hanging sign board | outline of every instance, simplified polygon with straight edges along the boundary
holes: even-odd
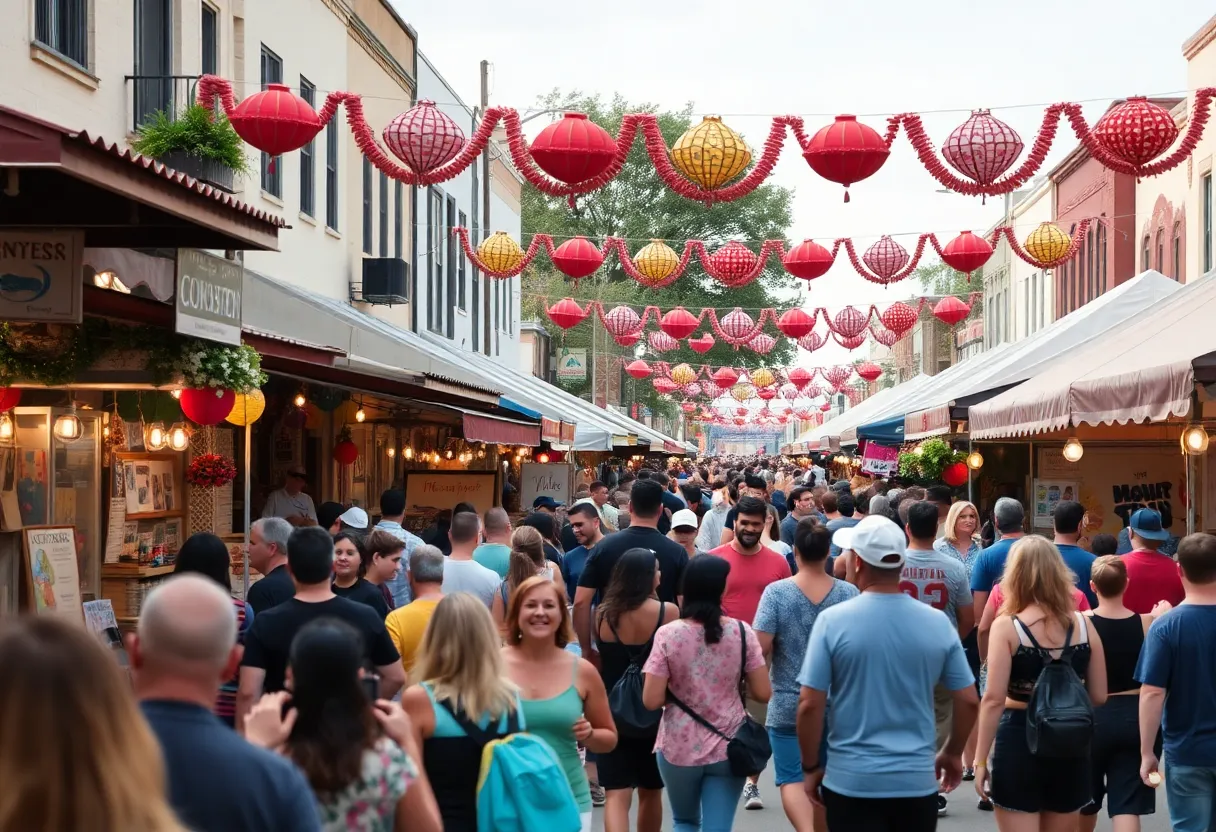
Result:
[[[62,323],[81,323],[83,315],[83,234],[76,232],[44,232],[2,231],[0,235],[0,321],[36,321]]]
[[[243,268],[240,263],[192,249],[178,249],[175,291],[175,331],[180,334],[189,335],[235,346],[241,344]]]
[[[882,446],[872,442],[867,442],[863,457],[862,473],[887,477],[895,474],[898,466],[898,458],[899,448]]]
[[[568,348],[563,350],[559,356],[556,371],[557,378],[561,381],[576,382],[585,380],[587,376],[587,350],[583,348]]]
[[[520,481],[520,505],[529,511],[537,497],[547,496],[559,503],[568,505],[570,501],[573,466],[562,463],[522,463]]]

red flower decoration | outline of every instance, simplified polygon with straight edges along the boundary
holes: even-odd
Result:
[[[219,454],[201,454],[193,458],[186,471],[186,480],[188,484],[199,487],[214,488],[223,486],[232,482],[238,474],[234,462]]]

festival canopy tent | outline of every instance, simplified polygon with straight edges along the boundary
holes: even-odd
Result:
[[[1159,421],[1189,413],[1195,383],[1216,383],[1216,273],[1191,282],[1117,330],[1117,337],[1099,338],[1068,356],[1068,360],[1048,367],[1028,381],[970,409],[970,434],[975,439],[1011,437],[1063,429],[1070,426]]]
[[[1010,348],[985,360],[947,386],[938,385],[906,402],[904,440],[910,441],[950,432],[951,420],[966,418],[968,408],[1030,378],[1059,360],[1068,365],[1075,350],[1095,341],[1105,342],[1121,340],[1124,326],[1182,288],[1179,283],[1153,270],[1149,270],[1094,299],[1035,333],[1012,344]]]
[[[857,444],[856,427],[900,396],[908,395],[916,390],[932,377],[921,374],[905,382],[879,391],[873,395],[821,425],[813,426],[802,433],[789,447],[789,453],[806,453],[820,448],[820,443],[823,438],[839,437],[841,445]]]

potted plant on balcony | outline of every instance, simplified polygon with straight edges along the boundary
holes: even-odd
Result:
[[[244,152],[244,143],[222,113],[217,114],[198,104],[192,104],[176,116],[159,110],[140,128],[132,146],[135,151],[226,192],[233,193],[235,176],[250,173],[251,166]]]

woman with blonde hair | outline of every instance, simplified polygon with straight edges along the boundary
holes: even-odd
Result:
[[[1078,827],[1078,812],[1091,802],[1091,776],[1088,743],[1072,757],[1031,753],[1027,736],[1027,709],[1042,670],[1053,660],[1065,661],[1086,684],[1091,704],[1100,707],[1107,699],[1106,664],[1101,638],[1087,617],[1075,610],[1074,578],[1054,544],[1038,535],[1019,539],[1012,547],[1001,584],[1003,603],[989,637],[987,686],[983,697],[977,731],[977,749],[993,749],[991,767],[985,759],[975,764],[975,786],[980,798],[994,803],[999,832],[1070,832]]]
[[[501,639],[489,612],[477,597],[463,592],[444,597],[438,604],[423,637],[411,676],[421,681],[405,690],[403,700],[421,755],[422,764],[438,803],[445,832],[477,832],[476,793],[484,744],[466,731],[466,724],[499,738],[520,731],[522,715],[518,689],[507,677],[500,651]]]
[[[531,576],[514,588],[507,614],[505,633],[506,646],[501,649],[508,676],[520,689],[523,715],[528,732],[541,738],[555,751],[576,799],[584,832],[591,829],[592,803],[589,783],[578,749],[579,743],[591,752],[600,754],[612,751],[617,743],[617,734],[603,681],[597,669],[590,663],[564,649],[574,640],[570,614],[562,585],[542,576]]]
[[[492,610],[494,620],[501,626],[506,622],[506,613],[510,598],[516,587],[533,576],[541,576],[555,582],[563,582],[560,567],[545,556],[545,539],[538,529],[528,526],[522,526],[514,531],[512,535],[507,577],[500,585],[499,591],[493,599]]]
[[[33,616],[5,621],[0,631],[0,727],[0,832],[60,832],[91,829],[97,832],[186,832],[168,803],[165,772],[159,744],[138,709],[129,682],[114,659],[85,628],[62,619]]]

